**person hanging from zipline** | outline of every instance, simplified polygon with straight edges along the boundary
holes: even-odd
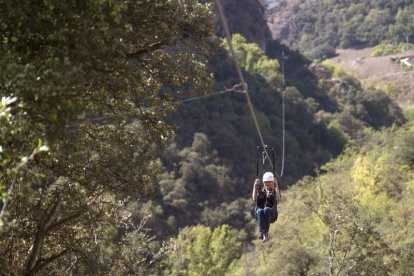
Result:
[[[270,224],[276,220],[278,215],[277,212],[277,202],[281,201],[281,196],[279,188],[278,183],[272,172],[266,172],[263,176],[263,181],[264,185],[263,188],[260,188],[260,180],[258,177],[255,181],[253,187],[252,198],[256,203],[255,213],[258,223],[260,235],[257,237],[261,239],[265,242],[269,239],[269,230]]]

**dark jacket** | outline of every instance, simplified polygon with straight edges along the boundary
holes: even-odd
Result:
[[[257,205],[257,208],[262,208],[266,207],[273,208],[273,207],[275,203],[275,190],[273,189],[269,191],[268,191],[265,189],[260,189],[258,192],[256,201]]]

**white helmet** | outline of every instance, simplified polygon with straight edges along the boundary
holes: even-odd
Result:
[[[274,177],[273,173],[269,172],[266,172],[263,176],[263,182],[270,181],[274,181]]]

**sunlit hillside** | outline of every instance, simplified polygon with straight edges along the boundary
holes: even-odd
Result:
[[[399,103],[401,107],[408,109],[414,108],[414,69],[400,62],[401,58],[414,56],[414,51],[408,51],[403,53],[386,55],[384,56],[372,56],[373,48],[367,48],[365,49],[337,49],[337,56],[330,59],[335,63],[356,76],[359,79],[364,82],[367,86],[371,85],[385,90],[393,98]]]

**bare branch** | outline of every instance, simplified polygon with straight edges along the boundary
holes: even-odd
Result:
[[[57,222],[52,225],[51,225],[47,228],[45,230],[46,233],[52,231],[56,230],[57,229],[66,223],[81,216],[84,213],[82,212],[78,212],[76,213],[71,215],[63,219],[58,220]]]
[[[166,42],[162,41],[163,42],[159,42],[155,43],[148,47],[144,49],[141,49],[133,53],[127,54],[126,57],[129,58],[138,58],[145,54],[150,53],[154,51],[158,50],[165,46]]]
[[[26,267],[26,271],[25,274],[27,275],[31,275],[33,270],[37,265],[39,262],[38,258],[42,249],[45,236],[46,232],[45,229],[49,228],[49,227],[53,220],[61,205],[61,201],[58,199],[53,205],[49,213],[43,221],[40,221],[38,227],[34,242],[33,243],[29,256]]]
[[[54,261],[64,255],[70,250],[66,249],[61,252],[45,259],[40,258],[36,263],[36,265],[30,270],[32,271],[28,271],[26,275],[31,275],[35,274],[45,266],[50,263]]]

